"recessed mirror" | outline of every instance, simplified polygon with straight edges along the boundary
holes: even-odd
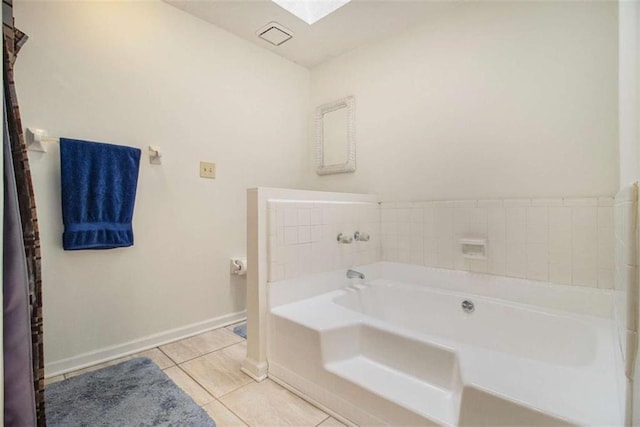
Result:
[[[316,151],[317,175],[323,175],[350,172],[355,172],[355,146],[354,123],[354,97],[350,96],[321,106],[316,109]]]

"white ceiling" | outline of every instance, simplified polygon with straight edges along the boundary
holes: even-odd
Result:
[[[327,60],[367,43],[384,38],[426,21],[440,10],[456,6],[454,2],[445,2],[421,0],[354,0],[311,26],[269,0],[164,0],[171,5],[224,29],[240,37],[276,53],[303,66],[311,68]],[[294,32],[294,38],[277,47],[257,37],[256,32],[273,20]]]

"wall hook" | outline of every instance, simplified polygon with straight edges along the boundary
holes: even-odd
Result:
[[[161,164],[161,159],[162,155],[158,148],[158,147],[153,146],[149,146],[148,149],[149,158],[150,164]]]
[[[49,137],[46,130],[40,129],[30,128],[26,128],[25,134],[26,144],[28,150],[46,153],[47,151],[46,146],[42,144],[45,142],[58,143],[60,139],[53,137]]]

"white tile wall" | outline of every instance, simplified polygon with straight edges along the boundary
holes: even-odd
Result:
[[[635,350],[635,345],[638,329],[638,233],[638,190],[637,183],[622,189],[615,197],[614,217],[615,231],[615,255],[614,259],[615,271],[614,319],[618,329],[619,339],[622,355],[625,361],[625,371],[630,378],[634,367],[629,363],[631,359],[628,355]]]
[[[382,260],[452,269],[465,270],[560,283],[605,288],[613,288],[613,198],[597,198],[471,200],[436,202],[423,202],[381,203],[381,216]],[[460,238],[483,238],[488,240],[488,256],[486,260],[465,259],[461,255],[459,242]]]
[[[269,278],[270,282],[342,268],[346,268],[380,261],[380,211],[378,203],[340,202],[308,202],[268,201],[268,235]],[[357,231],[369,234],[371,239],[366,242],[355,242],[348,244],[339,244],[336,238],[339,233],[352,236]]]

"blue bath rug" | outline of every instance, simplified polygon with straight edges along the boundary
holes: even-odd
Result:
[[[246,322],[244,323],[243,323],[234,327],[233,329],[233,333],[245,339],[247,338],[247,326]]]
[[[149,358],[137,358],[49,385],[45,389],[47,426],[51,427],[110,426],[181,426],[216,427],[216,423]]]

